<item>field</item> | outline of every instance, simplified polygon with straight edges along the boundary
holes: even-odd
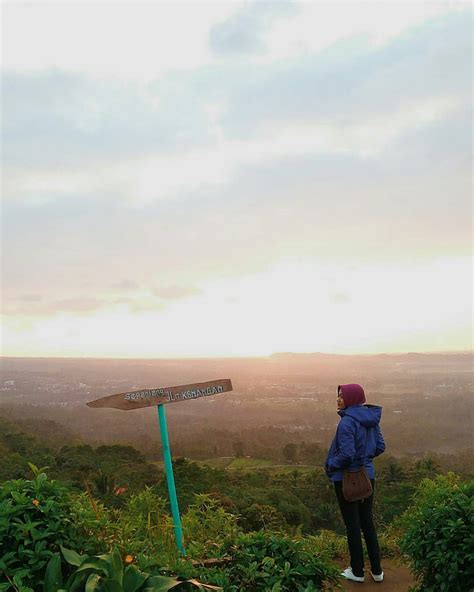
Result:
[[[321,467],[310,465],[298,465],[282,464],[271,460],[246,457],[244,458],[225,457],[217,457],[199,461],[192,461],[201,466],[206,466],[217,469],[233,471],[248,472],[263,470],[272,474],[285,474],[297,471],[300,473],[307,473]],[[152,463],[159,468],[163,470],[164,464],[162,461]]]
[[[318,467],[310,465],[297,465],[281,464],[275,461],[247,457],[243,458],[223,457],[221,458],[214,458],[201,461],[199,463],[210,467],[235,471],[249,472],[253,471],[264,470],[273,474],[286,473],[296,471],[303,473],[309,472]]]

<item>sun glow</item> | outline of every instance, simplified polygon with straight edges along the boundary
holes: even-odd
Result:
[[[266,355],[276,351],[354,353],[469,349],[472,344],[472,274],[470,254],[472,238],[472,152],[471,15],[466,3],[262,2],[80,2],[65,0],[60,3],[11,1],[4,10],[2,102],[6,121],[3,151],[3,261],[2,272],[3,354],[13,356],[173,357]]]
[[[200,293],[174,301],[157,311],[146,307],[146,295],[142,295],[142,311],[132,311],[128,305],[121,304],[83,315],[60,314],[47,318],[35,318],[19,332],[8,322],[5,339],[7,355],[32,355],[38,351],[57,356],[126,357],[178,357],[267,355],[275,351],[321,351],[343,353],[371,353],[417,349],[428,351],[446,350],[453,346],[443,335],[449,334],[467,350],[470,346],[470,331],[462,324],[470,309],[468,258],[441,259],[427,267],[421,263],[410,265],[330,265],[315,261],[283,260],[263,273],[236,278],[211,281],[202,284]]]

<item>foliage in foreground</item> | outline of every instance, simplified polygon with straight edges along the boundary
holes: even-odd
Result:
[[[61,558],[59,554],[54,555],[49,561],[45,575],[44,592],[167,592],[171,590],[181,591],[193,589],[206,590],[220,590],[220,588],[204,584],[195,580],[182,581],[171,577],[159,575],[155,576],[145,573],[133,565],[123,563],[121,555],[115,547],[110,554],[92,557],[85,555],[80,555],[74,551],[61,547],[62,554],[69,565],[76,568],[64,583],[61,566]],[[133,559],[130,555],[125,561]]]
[[[20,479],[3,483],[0,487],[0,572],[4,581],[10,579],[27,586],[42,585],[46,565],[52,555],[59,549],[59,545],[64,545],[76,550],[91,552],[97,551],[97,545],[85,530],[82,522],[78,521],[73,499],[68,490],[56,481],[48,479],[45,473],[31,465],[35,477],[31,480]],[[89,513],[89,521],[92,525],[95,519],[92,508],[84,511]]]
[[[226,592],[239,592],[243,590],[282,592],[310,592],[322,590],[324,585],[337,583],[338,571],[325,560],[307,551],[302,540],[294,540],[284,535],[261,531],[238,536],[235,542],[228,544],[226,551],[230,562],[224,567],[217,570],[208,570],[207,577],[216,583],[221,584]]]
[[[403,520],[406,531],[400,542],[402,550],[410,557],[413,570],[419,582],[419,590],[426,592],[464,592],[474,589],[474,564],[472,560],[474,554],[474,481],[461,485],[457,476],[450,472],[447,476],[439,476],[433,480],[425,479],[419,486],[415,503],[404,515]]]
[[[198,495],[183,517],[189,558],[203,559],[226,556],[227,563],[224,567],[198,568],[190,561],[181,561],[169,547],[172,536],[172,525],[163,500],[149,489],[131,497],[123,510],[107,508],[86,494],[75,495],[32,465],[35,475],[31,480],[23,479],[7,482],[0,486],[0,592],[39,592],[156,592],[170,589],[187,590],[193,586],[205,590],[214,590],[217,583],[229,592],[248,590],[297,591],[321,590],[324,583],[334,582],[337,574],[315,544],[310,550],[304,537],[293,540],[289,536],[265,531],[243,535],[237,525],[237,517],[219,506],[219,500],[209,495]],[[109,549],[109,555],[94,556],[96,552]],[[60,549],[67,564],[61,561]],[[194,579],[198,575],[201,582]]]
[[[264,507],[255,508],[265,519],[266,529],[245,534],[241,532],[237,515],[223,508],[220,496],[198,494],[183,516],[188,561],[179,558],[174,545],[172,522],[163,499],[151,487],[129,496],[121,508],[108,508],[88,494],[74,494],[62,484],[48,478],[41,469],[31,466],[35,477],[6,482],[0,485],[0,592],[61,592],[147,592],[200,589],[214,590],[218,584],[225,591],[311,592],[326,589],[337,582],[337,571],[330,565],[333,559],[346,553],[346,539],[326,529],[313,536],[289,535],[269,528],[272,516]],[[468,561],[474,554],[474,481],[463,484],[455,474],[422,480],[413,498],[413,506],[381,533],[381,544],[385,554],[398,554],[398,540],[402,550],[410,559],[421,590],[425,592],[464,592],[474,588],[474,566]],[[198,568],[191,559],[205,562],[208,558],[225,559],[219,566]],[[109,551],[107,555],[95,556],[95,553]],[[60,548],[66,563],[61,560]]]

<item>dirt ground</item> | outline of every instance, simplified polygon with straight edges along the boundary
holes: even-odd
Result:
[[[358,583],[345,581],[343,584],[343,589],[349,591],[354,591],[363,592],[371,590],[382,592],[408,592],[409,588],[415,584],[415,582],[409,570],[405,566],[399,565],[390,560],[386,559],[382,561],[382,565],[385,577],[383,583],[377,583],[373,581],[369,571],[366,571],[365,583]],[[340,568],[345,569],[348,564],[343,564]]]

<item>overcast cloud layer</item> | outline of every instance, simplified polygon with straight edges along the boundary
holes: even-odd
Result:
[[[466,348],[469,325],[472,164],[472,25],[469,5],[432,5],[436,9],[381,40],[370,35],[384,15],[375,7],[373,29],[335,35],[324,46],[284,41],[285,25],[289,36],[308,8],[294,2],[285,3],[245,3],[196,23],[195,62],[180,58],[136,76],[93,72],[93,64],[44,63],[22,56],[9,58],[15,43],[6,41],[3,75],[3,248],[3,310],[12,332],[6,353],[21,353],[19,330],[49,318],[75,314],[84,319],[101,311],[122,310],[128,315],[152,312],[158,319],[175,304],[200,301],[214,281],[244,281],[270,271],[289,258],[314,267],[315,275],[322,265],[382,266],[419,264],[424,272],[405,275],[412,283],[406,290],[423,292],[438,261],[452,257],[460,274],[453,279],[466,297],[451,305],[464,313],[449,330],[463,333],[459,348]],[[337,306],[351,301],[358,289],[356,283],[341,289],[327,286],[329,300]],[[160,4],[160,19],[177,18],[169,4]],[[19,21],[13,4],[3,26]],[[99,55],[115,51],[104,39],[104,47],[95,47]],[[95,5],[85,3],[79,10],[86,18]],[[379,302],[381,317],[394,303]],[[300,276],[298,290],[305,290],[305,275]],[[64,33],[65,54],[73,56]],[[141,34],[130,30],[129,44]],[[137,13],[148,8],[136,4]]]

